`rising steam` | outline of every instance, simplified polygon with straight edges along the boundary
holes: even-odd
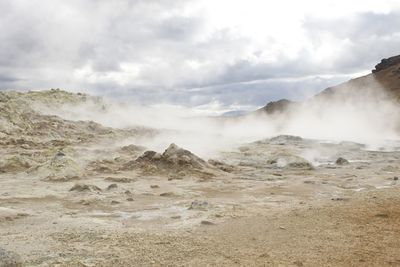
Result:
[[[176,143],[204,157],[209,157],[222,150],[232,149],[242,143],[254,141],[282,134],[296,135],[307,138],[334,142],[351,141],[366,144],[372,149],[388,145],[389,140],[397,140],[399,136],[399,106],[380,90],[367,88],[355,89],[346,86],[346,90],[339,91],[334,96],[326,97],[315,97],[307,101],[293,105],[288,111],[282,114],[267,115],[261,112],[256,112],[240,117],[234,118],[212,117],[198,116],[195,108],[189,108],[173,106],[161,106],[153,107],[112,102],[104,100],[104,107],[100,107],[98,103],[89,101],[83,104],[75,105],[66,105],[56,108],[40,107],[42,112],[54,114],[70,120],[91,120],[111,127],[122,128],[142,126],[161,130],[159,134],[150,138],[126,140],[126,142],[136,143],[155,150],[160,151],[172,143]]]

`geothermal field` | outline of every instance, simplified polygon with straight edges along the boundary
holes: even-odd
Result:
[[[189,110],[173,111],[160,107],[146,107],[80,93],[72,93],[58,89],[25,92],[7,91],[0,92],[0,266],[400,266],[400,123],[399,119],[400,59],[395,57],[378,64],[373,73],[330,88],[304,102],[279,101],[270,103],[261,109],[234,117],[193,115]]]

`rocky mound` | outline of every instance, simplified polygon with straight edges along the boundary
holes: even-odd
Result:
[[[42,137],[46,136],[50,139],[64,139],[79,135],[81,139],[90,139],[91,135],[96,134],[104,135],[112,132],[111,128],[104,127],[99,124],[92,122],[78,122],[65,120],[56,116],[46,115],[33,107],[40,105],[48,107],[54,107],[72,102],[79,102],[82,96],[63,91],[50,90],[52,91],[31,92],[23,93],[10,91],[0,93],[0,133],[4,136],[13,136]]]
[[[139,168],[143,170],[148,173],[154,173],[159,172],[181,174],[179,175],[183,176],[188,173],[203,172],[213,167],[205,161],[188,150],[179,147],[175,144],[172,144],[161,154],[154,151],[146,151],[140,156],[135,160],[127,163],[120,169],[125,170],[129,170]]]

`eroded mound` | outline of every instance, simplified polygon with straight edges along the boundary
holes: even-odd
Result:
[[[146,151],[136,159],[125,164],[120,170],[130,170],[138,168],[142,170],[145,174],[162,173],[183,177],[189,174],[199,174],[199,173],[212,175],[210,171],[216,170],[215,168],[204,160],[194,154],[188,150],[181,148],[175,144],[172,143],[162,154],[152,151]]]
[[[171,144],[164,152],[163,155],[153,151],[146,151],[143,155],[136,159],[136,162],[140,164],[153,164],[161,168],[187,168],[200,169],[205,168],[209,166],[205,161],[188,150],[179,147],[175,144]]]

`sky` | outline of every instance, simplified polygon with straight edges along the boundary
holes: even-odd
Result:
[[[325,88],[369,72],[383,58],[400,54],[400,1],[396,0],[323,0],[281,1],[257,0],[130,0],[109,1],[100,0],[0,0],[0,89],[33,90],[55,88],[125,99],[151,105],[179,105],[224,110],[250,110],[281,98],[296,100],[304,99]]]

